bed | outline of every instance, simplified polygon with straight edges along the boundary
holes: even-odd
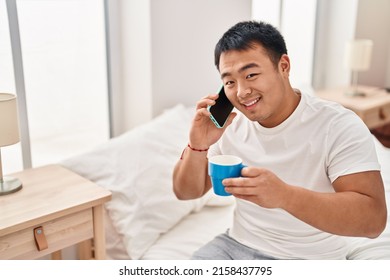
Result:
[[[189,259],[194,251],[230,226],[235,204],[234,198],[217,196],[210,192],[201,198],[189,201],[178,201],[173,193],[171,181],[173,168],[188,140],[188,130],[195,110],[181,105],[176,105],[152,120],[110,140],[106,143],[83,154],[75,156],[60,163],[66,167],[112,192],[112,200],[105,204],[105,217],[107,258],[114,259],[173,260]],[[349,252],[347,259],[390,259],[390,227],[388,222],[386,229],[380,237],[375,239],[359,238],[348,238]],[[390,206],[390,149],[385,149],[375,138],[379,159],[382,165],[382,173],[386,188],[387,201]]]

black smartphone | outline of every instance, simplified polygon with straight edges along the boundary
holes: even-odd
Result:
[[[216,100],[216,103],[213,105],[208,107],[208,109],[211,114],[210,118],[218,128],[222,128],[225,124],[228,117],[232,111],[234,107],[229,100],[226,95],[223,87],[222,85],[219,91],[219,96]]]

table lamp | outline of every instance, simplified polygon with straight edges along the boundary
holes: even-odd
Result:
[[[345,65],[348,69],[352,71],[352,85],[350,90],[345,93],[351,96],[365,96],[365,92],[358,92],[358,71],[365,71],[370,68],[373,43],[373,41],[368,39],[357,39],[347,42],[345,50]]]
[[[16,178],[10,177],[3,177],[2,169],[1,148],[2,147],[14,144],[20,141],[19,126],[17,99],[15,95],[8,93],[0,93],[0,195],[4,195],[12,193],[22,189],[22,184],[20,180]]]

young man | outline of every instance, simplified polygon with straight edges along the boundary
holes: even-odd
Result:
[[[209,118],[208,105],[213,105],[218,95],[208,95],[197,103],[196,112],[189,135],[189,144],[175,167],[173,175],[174,192],[179,199],[192,199],[200,197],[210,190],[211,184],[207,170],[207,156],[219,154],[231,154],[241,157],[247,167],[242,169],[242,178],[224,179],[225,190],[237,198],[233,224],[228,232],[217,237],[194,254],[193,259],[345,259],[347,249],[344,236],[361,236],[376,238],[385,228],[387,214],[383,184],[371,134],[362,121],[352,112],[337,104],[324,101],[301,93],[292,87],[289,82],[290,62],[283,37],[273,26],[260,22],[249,21],[236,24],[225,33],[216,46],[215,53],[215,64],[220,73],[227,97],[238,111],[232,113],[223,129],[217,128]]]

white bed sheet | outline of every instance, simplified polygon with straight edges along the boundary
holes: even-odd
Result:
[[[168,232],[164,234],[158,239],[156,243],[152,245],[143,257],[143,259],[155,260],[158,259],[189,259],[194,251],[213,239],[216,236],[226,231],[231,225],[233,215],[234,205],[227,205],[229,206],[213,207],[207,206],[197,213],[192,213]]]

